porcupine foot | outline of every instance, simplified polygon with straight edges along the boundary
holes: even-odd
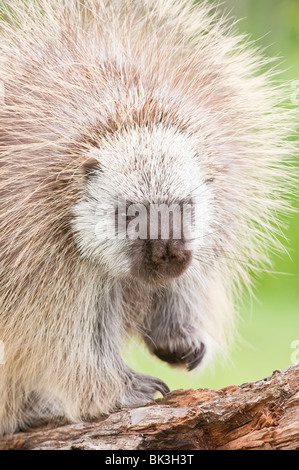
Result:
[[[185,366],[189,372],[190,371],[196,368],[201,362],[206,352],[206,347],[200,338],[200,334],[193,328],[183,328],[178,325],[172,327],[173,335],[169,332],[165,330],[164,334],[160,324],[158,328],[153,328],[148,334],[146,338],[146,342],[151,352],[160,359],[174,366]]]
[[[156,392],[160,392],[164,396],[171,391],[170,390],[169,387],[161,380],[157,378],[147,375],[131,371],[129,380],[127,386],[121,399],[119,405],[120,409],[125,406],[139,405],[147,403],[153,400]]]

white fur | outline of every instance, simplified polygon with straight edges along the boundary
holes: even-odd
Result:
[[[209,238],[212,234],[213,208],[214,190],[205,181],[205,172],[201,168],[201,158],[196,152],[196,143],[191,136],[185,136],[175,128],[165,128],[161,125],[150,130],[146,127],[139,129],[134,129],[118,134],[102,145],[100,149],[91,149],[86,156],[100,162],[101,171],[88,183],[84,197],[74,208],[74,230],[82,256],[96,260],[107,266],[107,271],[117,276],[128,275],[130,270],[130,259],[128,251],[128,240],[119,239],[115,233],[115,209],[122,198],[132,204],[171,204],[192,198],[195,205],[195,230],[196,238],[190,242],[190,249],[197,251],[209,247]]]

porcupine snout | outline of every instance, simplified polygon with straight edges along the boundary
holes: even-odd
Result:
[[[131,274],[149,281],[163,281],[178,277],[189,267],[192,259],[192,251],[188,246],[188,241],[184,233],[184,226],[182,217],[182,211],[180,210],[179,218],[175,217],[172,211],[166,214],[162,211],[157,219],[157,228],[154,227],[154,223],[155,217],[151,218],[148,210],[147,217],[147,237],[144,239],[138,238],[133,242],[132,249],[132,253]],[[168,220],[164,219],[168,216]]]

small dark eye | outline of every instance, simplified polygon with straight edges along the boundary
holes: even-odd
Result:
[[[210,184],[214,182],[215,179],[212,177],[208,178],[205,180],[206,185],[207,184]]]
[[[100,172],[101,172],[101,166],[99,162],[99,161],[94,158],[88,158],[82,165],[83,171],[84,169],[85,174],[88,178],[94,176]]]

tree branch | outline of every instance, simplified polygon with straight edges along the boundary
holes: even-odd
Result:
[[[232,385],[219,390],[177,390],[172,392],[163,399],[159,399],[145,406],[122,410],[114,413],[95,422],[63,426],[56,428],[48,427],[24,433],[18,433],[13,436],[0,439],[0,450],[9,449],[113,450],[160,450],[185,450],[218,449],[232,450],[239,449],[299,449],[299,364],[280,371],[275,371],[272,376],[254,383],[237,386]]]

